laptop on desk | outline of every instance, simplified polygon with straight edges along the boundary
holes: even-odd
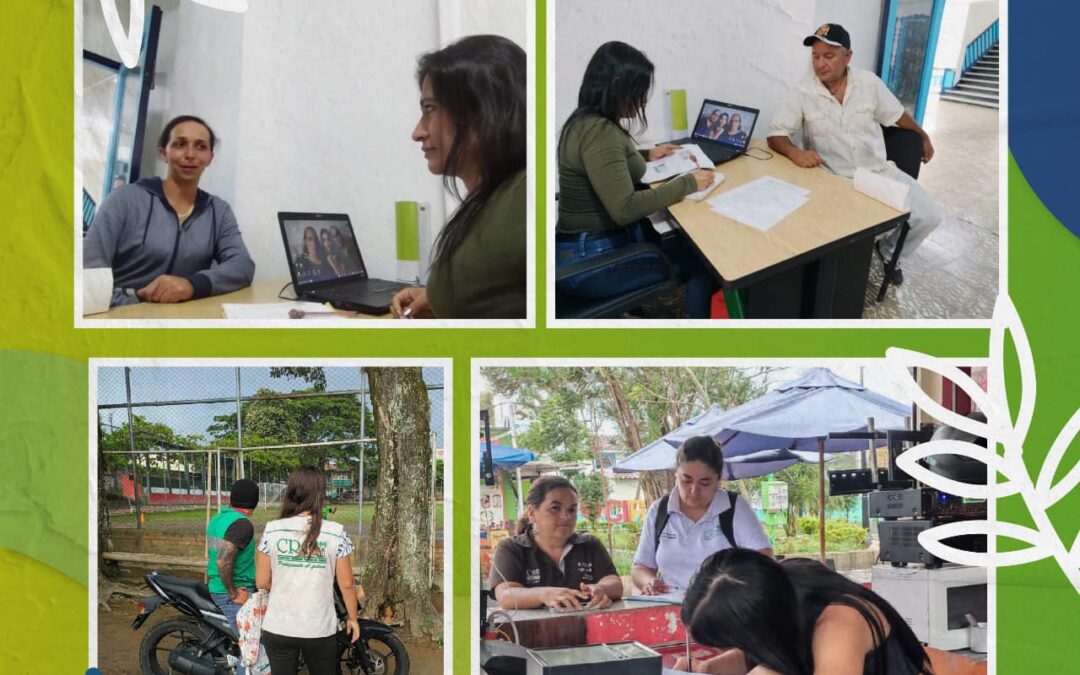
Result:
[[[393,295],[408,285],[399,282],[369,278],[348,214],[279,212],[278,217],[293,285],[298,299],[306,301],[328,302],[336,308],[378,315],[387,313]]]
[[[710,159],[717,165],[735,158],[746,152],[759,114],[759,110],[747,107],[705,99],[695,123],[690,137],[673,141],[674,144],[697,144]]]

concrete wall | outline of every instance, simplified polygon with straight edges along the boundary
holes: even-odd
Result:
[[[205,117],[220,139],[213,164],[204,175],[201,186],[231,202],[257,266],[257,280],[289,275],[275,213],[285,210],[349,212],[369,270],[374,276],[395,277],[394,201],[413,200],[431,203],[431,240],[455,204],[445,202],[441,178],[430,174],[417,144],[409,138],[419,117],[416,57],[469,33],[501,33],[525,47],[528,5],[524,0],[404,0],[393,5],[335,0],[307,3],[284,0],[253,1],[245,14],[227,13],[184,0],[155,0],[164,10],[158,56],[157,85],[150,97],[143,176],[165,171],[153,148],[164,123],[175,114],[193,114]],[[104,27],[98,0],[84,0],[83,13],[99,25],[97,42]],[[126,21],[126,3],[119,12]]]
[[[555,135],[576,105],[578,90],[587,62],[599,45],[610,40],[622,40],[644,51],[656,67],[654,91],[646,109],[651,126],[638,140],[643,143],[668,139],[664,90],[687,89],[688,116],[694,118],[704,97],[760,108],[762,112],[753,136],[763,138],[770,120],[788,88],[810,72],[808,51],[800,42],[823,21],[838,21],[852,32],[858,67],[872,67],[877,51],[877,26],[880,20],[880,6],[852,8],[850,3],[833,0],[758,0],[742,3],[718,3],[707,0],[682,0],[678,2],[656,2],[652,0],[559,0],[555,10],[555,84],[549,84],[555,95],[555,123],[551,130]]]
[[[849,0],[817,0],[815,10],[815,26],[829,22],[839,23],[848,31],[851,37],[853,54],[851,65],[876,72],[877,61],[880,45],[883,2],[865,0],[856,3]]]
[[[1000,10],[999,0],[947,0],[943,14],[934,65],[935,69],[944,69],[958,71],[962,68],[965,49],[968,44],[999,18]]]

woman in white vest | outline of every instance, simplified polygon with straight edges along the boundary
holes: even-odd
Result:
[[[697,436],[686,440],[677,451],[675,472],[676,486],[674,490],[651,505],[646,516],[631,572],[632,581],[643,595],[652,595],[687,589],[694,574],[708,555],[727,548],[747,548],[757,550],[771,557],[772,549],[769,539],[749,504],[735,493],[720,490],[723,466],[722,450],[710,436]]]
[[[333,585],[336,578],[348,612],[347,629],[353,642],[359,638],[358,605],[350,557],[353,547],[341,524],[324,520],[322,516],[327,486],[324,473],[314,466],[302,466],[291,472],[283,497],[281,519],[268,522],[256,554],[256,587],[270,591],[267,611],[262,624],[261,643],[265,647],[273,675],[295,675],[298,671],[298,660],[301,653],[310,675],[336,675],[340,670],[337,641],[338,620],[335,609]]]

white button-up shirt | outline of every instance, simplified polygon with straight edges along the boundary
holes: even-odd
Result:
[[[876,75],[868,71],[849,67],[843,105],[837,100],[813,73],[793,90],[782,103],[767,132],[767,136],[783,136],[791,138],[798,132],[802,132],[806,149],[817,152],[830,172],[851,179],[858,167],[877,172],[885,171],[887,162],[885,144],[880,126],[894,126],[904,112],[902,104]]]
[[[704,516],[696,522],[681,512],[677,487],[670,495],[668,505],[669,519],[661,534],[659,550],[655,547],[655,523],[659,500],[653,503],[648,510],[633,563],[658,570],[663,582],[678,589],[685,590],[705,558],[713,553],[730,547],[719,524],[719,514],[731,508],[728,494],[723,489],[718,489]],[[770,541],[750,505],[741,497],[736,498],[733,531],[736,544],[740,547],[758,550],[771,547]]]

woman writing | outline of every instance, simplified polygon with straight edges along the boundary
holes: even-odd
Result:
[[[295,675],[298,671],[298,659],[301,653],[310,675],[337,675],[340,666],[337,641],[338,621],[334,605],[334,581],[340,589],[348,612],[347,631],[354,643],[359,637],[358,604],[350,557],[353,549],[351,541],[340,524],[324,520],[322,516],[326,492],[326,478],[320,470],[312,466],[301,466],[290,474],[283,497],[281,519],[268,522],[256,554],[256,588],[270,591],[267,609],[262,625],[261,642],[266,650],[272,672],[276,675]]]
[[[637,190],[635,186],[645,172],[647,160],[656,160],[672,154],[678,146],[666,144],[639,152],[629,131],[621,125],[622,120],[636,120],[642,131],[647,125],[645,107],[653,82],[653,65],[642,52],[623,42],[609,42],[599,47],[587,66],[578,96],[578,105],[563,127],[558,144],[559,188],[556,265],[564,265],[594,257],[632,242],[656,236],[651,227],[642,227],[642,219],[712,184],[714,172],[702,169],[676,178],[656,189]],[[709,275],[685,241],[665,252],[676,266],[679,278],[687,283],[685,311],[692,318],[707,318],[709,306]],[[629,291],[641,286],[641,280],[655,275],[656,270],[643,270],[620,281],[622,287],[613,288],[610,280],[596,277],[568,282],[563,290],[584,297],[602,297]],[[666,278],[667,264],[657,260],[662,275]]]
[[[431,173],[443,176],[446,189],[459,198],[456,179],[460,179],[466,190],[465,199],[436,239],[427,288],[406,288],[394,296],[390,307],[395,318],[525,318],[526,314],[526,139],[526,59],[524,50],[505,38],[490,35],[470,36],[420,58],[418,72],[422,115],[411,137],[420,144]]]
[[[224,200],[199,189],[200,177],[213,160],[216,137],[210,127],[199,117],[185,115],[174,118],[166,124],[158,140],[158,155],[167,166],[165,178],[147,178],[113,190],[103,201],[83,241],[83,264],[86,269],[111,268],[114,281],[110,306],[147,302],[174,303],[233,291],[251,285],[255,266],[244,244],[233,211]]]
[[[748,503],[740,497],[720,489],[723,466],[722,451],[710,436],[697,436],[686,440],[678,449],[675,469],[676,489],[649,507],[632,567],[632,580],[645,596],[675,590],[685,590],[704,558],[717,551],[735,547],[755,549],[768,556],[772,556],[771,543]]]
[[[577,490],[566,478],[546,476],[534,481],[528,493],[526,514],[518,524],[517,536],[502,541],[493,555],[489,584],[499,605],[505,609],[532,608],[546,606],[558,609],[579,609],[583,607],[605,607],[622,597],[623,587],[611,557],[600,541],[593,536],[575,533],[578,504]]]
[[[719,674],[786,675],[933,675],[930,660],[905,620],[882,597],[809,559],[790,559],[779,563],[754,551],[735,549],[718,552],[705,561],[686,594],[682,609],[682,621],[697,642],[730,651],[707,661],[688,664],[683,656],[675,665],[676,669]]]

